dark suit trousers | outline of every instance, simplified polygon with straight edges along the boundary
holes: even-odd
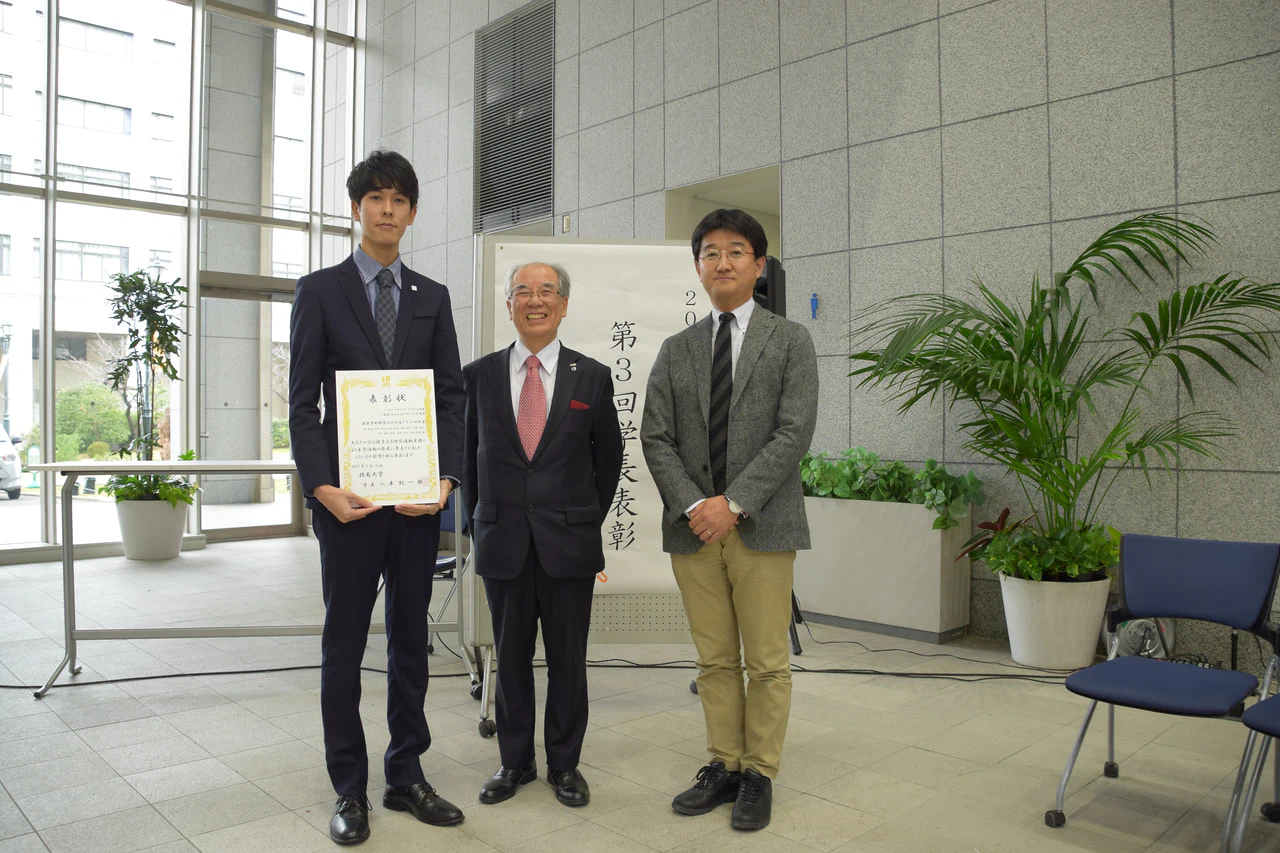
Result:
[[[386,506],[363,519],[343,525],[322,508],[313,512],[313,526],[320,545],[323,594],[326,610],[322,639],[321,702],[327,768],[337,794],[365,794],[368,782],[368,755],[360,714],[361,668],[380,576],[385,576],[385,619],[387,638],[387,717],[390,740],[384,759],[386,783],[403,786],[425,781],[419,759],[431,744],[424,708],[428,677],[428,609],[440,524],[437,516],[407,517]]]
[[[502,766],[519,769],[534,762],[535,691],[532,662],[539,618],[547,660],[547,694],[544,713],[544,739],[548,769],[569,770],[578,766],[588,715],[586,649],[595,577],[556,579],[546,574],[531,543],[528,557],[520,573],[511,580],[484,578],[493,624],[497,657],[496,725]]]

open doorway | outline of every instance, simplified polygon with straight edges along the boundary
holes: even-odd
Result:
[[[781,258],[783,254],[780,217],[780,167],[776,165],[668,190],[665,195],[665,237],[671,240],[688,240],[698,222],[708,213],[719,208],[740,208],[755,217],[765,230],[771,255]]]

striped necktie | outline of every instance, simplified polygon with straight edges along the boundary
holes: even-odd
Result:
[[[724,494],[727,484],[727,443],[729,414],[733,382],[731,348],[731,331],[730,322],[734,315],[730,313],[721,313],[720,324],[716,334],[712,360],[710,414],[708,425],[708,440],[714,493],[718,495]]]

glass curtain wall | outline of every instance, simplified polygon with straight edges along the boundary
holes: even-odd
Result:
[[[113,389],[106,377],[125,340],[109,309],[112,274],[142,272],[189,287],[182,322],[188,333],[176,382],[161,381],[154,422],[166,460],[190,448],[207,459],[290,458],[286,430],[281,431],[288,364],[287,315],[296,279],[351,242],[350,221],[331,215],[350,163],[348,153],[361,147],[355,125],[358,0],[133,0],[125,5],[89,0],[5,0],[0,20],[0,460],[0,550],[58,544],[57,479],[26,468],[39,461],[106,458],[140,432],[131,389]],[[191,532],[222,528],[294,525],[287,479],[252,478],[205,483]],[[84,477],[75,509],[77,543],[119,541],[113,502]]]

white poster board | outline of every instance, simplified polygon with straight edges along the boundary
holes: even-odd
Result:
[[[624,475],[603,528],[606,568],[597,578],[596,594],[677,592],[668,556],[662,551],[660,525],[662,505],[643,458],[639,432],[648,375],[663,340],[709,314],[711,303],[697,276],[689,243],[481,236],[477,238],[478,274],[474,315],[473,359],[509,345],[517,336],[505,306],[505,277],[510,266],[537,261],[558,263],[570,273],[571,289],[567,314],[558,331],[563,345],[587,354],[611,368],[625,449]]]

